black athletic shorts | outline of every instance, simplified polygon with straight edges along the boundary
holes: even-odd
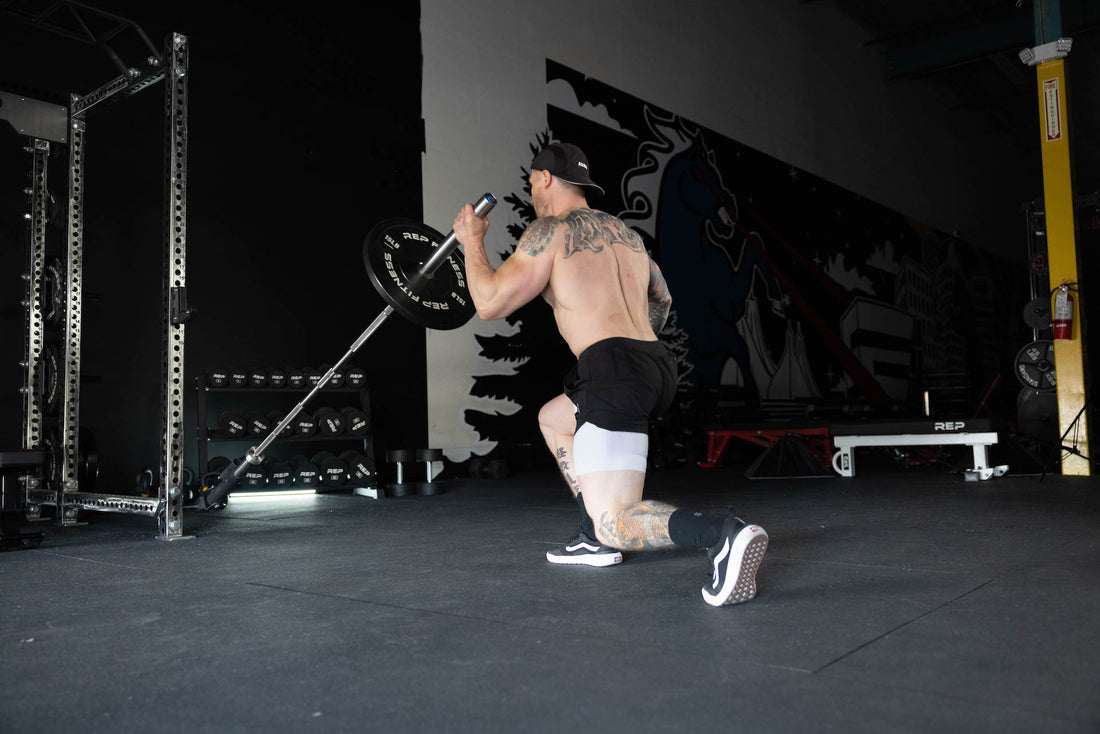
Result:
[[[662,342],[615,337],[600,341],[590,346],[581,353],[575,366],[564,380],[565,393],[578,408],[576,426],[589,422],[605,430],[648,433],[650,417],[664,413],[670,406],[675,396],[677,381],[677,368],[674,358]]]

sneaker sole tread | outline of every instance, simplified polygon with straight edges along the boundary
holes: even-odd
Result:
[[[733,587],[724,593],[713,594],[709,592],[709,587],[703,587],[702,594],[705,602],[712,606],[724,606],[746,602],[754,598],[756,594],[755,576],[765,554],[768,544],[768,536],[762,528],[754,532],[742,551],[740,565]]]

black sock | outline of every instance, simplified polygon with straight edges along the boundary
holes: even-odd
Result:
[[[592,519],[588,514],[585,507],[582,495],[578,492],[576,496],[576,500],[580,508],[582,523],[582,529],[588,536],[590,538],[594,540],[596,539],[596,533]]]
[[[720,539],[725,517],[719,515],[699,512],[681,508],[672,512],[669,518],[668,527],[670,539],[678,545],[692,546],[706,548],[716,544]]]

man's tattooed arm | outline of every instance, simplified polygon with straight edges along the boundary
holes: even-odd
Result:
[[[531,256],[536,256],[545,250],[552,241],[555,229],[561,220],[555,217],[546,217],[537,219],[526,228],[516,248]]]
[[[655,334],[659,334],[666,322],[671,307],[672,299],[663,275],[655,262],[650,258],[650,279],[648,288],[649,306],[649,319]]]

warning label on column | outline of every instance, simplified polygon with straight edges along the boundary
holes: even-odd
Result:
[[[1043,88],[1045,115],[1045,133],[1047,142],[1059,141],[1062,137],[1062,126],[1060,112],[1059,80],[1056,78],[1043,81]]]

